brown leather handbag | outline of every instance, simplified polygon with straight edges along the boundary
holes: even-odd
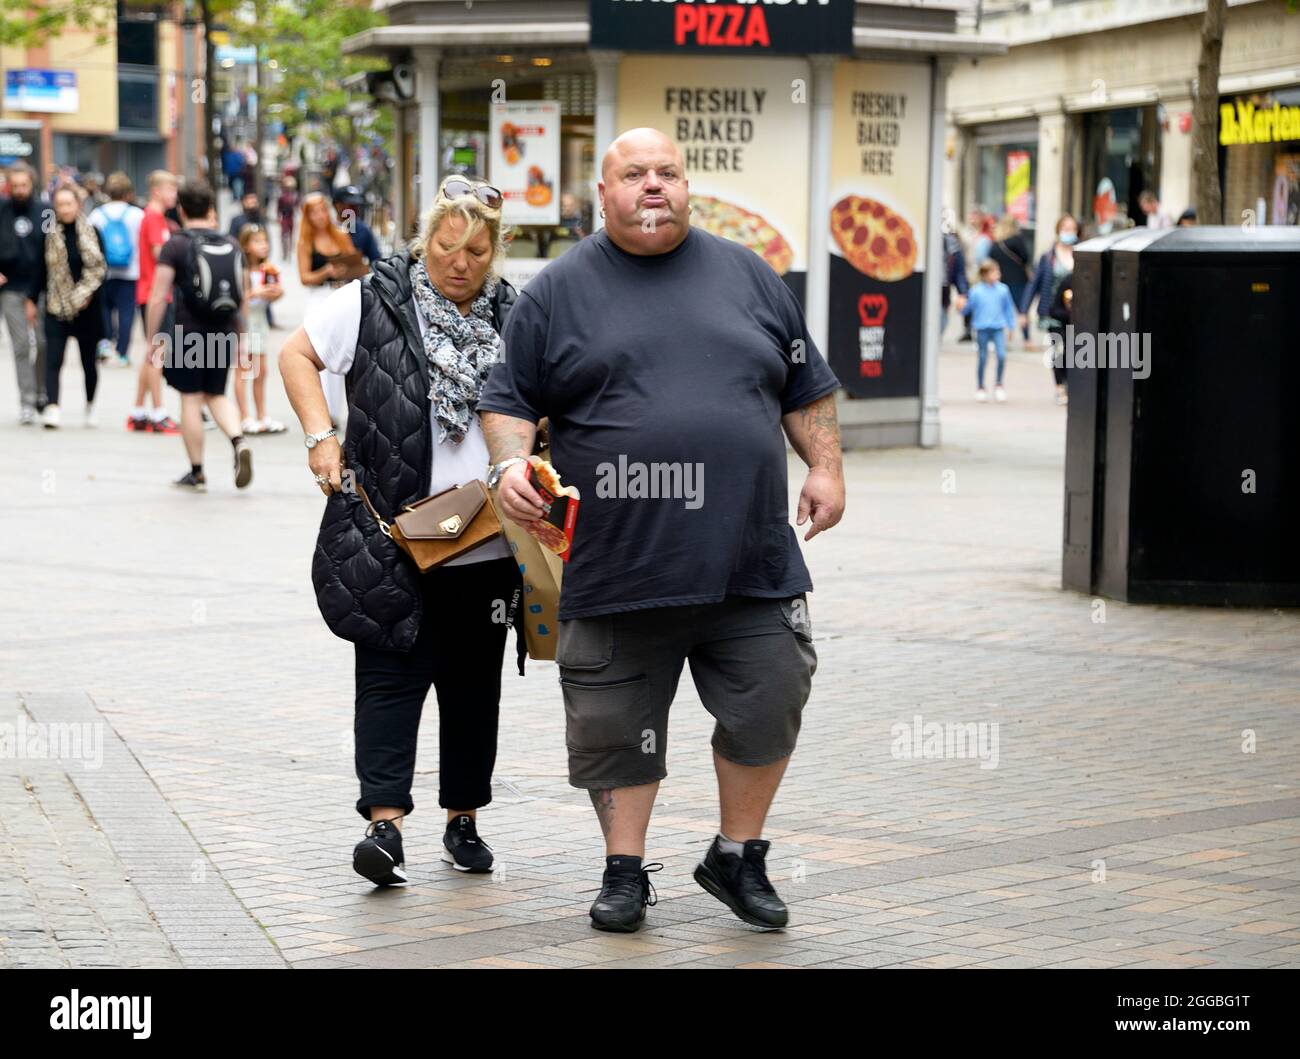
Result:
[[[355,488],[383,533],[391,538],[415,563],[422,574],[501,536],[502,527],[483,481],[477,479],[408,505],[389,523],[378,514],[358,481]]]

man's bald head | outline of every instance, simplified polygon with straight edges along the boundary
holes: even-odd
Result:
[[[611,165],[616,166],[621,164],[629,157],[639,157],[646,154],[670,156],[675,162],[679,170],[684,170],[682,155],[675,142],[659,130],[649,127],[642,127],[626,131],[615,139],[607,149],[602,159],[601,172],[603,181],[608,182]]]
[[[689,228],[688,186],[681,153],[674,141],[660,131],[652,128],[636,128],[625,132],[613,141],[602,158],[601,177],[598,188],[607,234],[616,245],[630,253],[645,255],[665,253],[673,249],[686,238]]]

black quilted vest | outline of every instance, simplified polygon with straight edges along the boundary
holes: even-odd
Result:
[[[353,363],[345,378],[349,414],[343,447],[345,467],[351,469],[376,508],[388,520],[401,506],[429,495],[431,470],[431,434],[428,373],[408,271],[411,259],[406,251],[377,262],[362,283],[361,324]],[[312,563],[312,577],[320,610],[330,630],[343,639],[381,649],[405,651],[413,647],[423,609],[417,568],[380,529],[355,491],[343,490],[327,499]],[[501,279],[494,302],[494,325],[499,334],[515,298],[515,289]]]

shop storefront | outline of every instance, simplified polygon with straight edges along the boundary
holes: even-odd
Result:
[[[771,265],[805,306],[811,332],[844,387],[841,419],[848,445],[937,444],[938,270],[944,86],[952,57],[1002,49],[956,33],[955,11],[837,0],[807,5],[773,2],[659,5],[600,0],[527,3],[485,0],[452,15],[443,3],[390,4],[390,16],[403,22],[363,33],[345,45],[353,53],[382,55],[414,72],[414,87],[398,121],[402,226],[409,231],[445,175],[455,171],[489,179],[503,189],[515,235],[505,273],[519,286],[599,226],[597,187],[600,154],[621,130],[650,125],[671,136],[682,150],[691,192],[692,224],[747,246]],[[1024,187],[1032,156],[1007,170],[1017,209],[1032,217],[1032,198]]]
[[[1139,196],[1144,190],[1159,194],[1161,133],[1165,108],[1157,105],[1091,111],[1079,115],[1078,160],[1070,171],[1081,175],[1080,185],[1070,196],[1072,210],[1089,234],[1103,235],[1135,225],[1145,225],[1146,219],[1139,205]]]
[[[1224,190],[1224,214],[1226,220],[1265,225],[1300,225],[1300,85],[1270,91],[1221,98],[1220,104],[1219,139]]]
[[[984,125],[972,131],[972,146],[974,155],[973,196],[971,207],[998,217],[1009,216],[1015,220],[1028,245],[1032,246],[1037,225],[1038,123],[1035,118],[1021,121]]]

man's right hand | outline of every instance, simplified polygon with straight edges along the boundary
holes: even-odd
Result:
[[[522,526],[538,520],[543,517],[543,502],[541,497],[528,481],[528,474],[532,461],[538,461],[539,457],[530,457],[528,463],[513,463],[505,470],[498,484],[498,501],[503,512],[513,521]]]
[[[38,311],[36,303],[30,299],[27,299],[24,304],[26,320],[29,326],[34,327],[37,321]]]
[[[318,483],[320,489],[326,496],[342,491],[342,470],[343,464],[341,447],[336,437],[330,437],[316,444],[308,453],[308,463],[313,475],[325,477],[327,481]]]

